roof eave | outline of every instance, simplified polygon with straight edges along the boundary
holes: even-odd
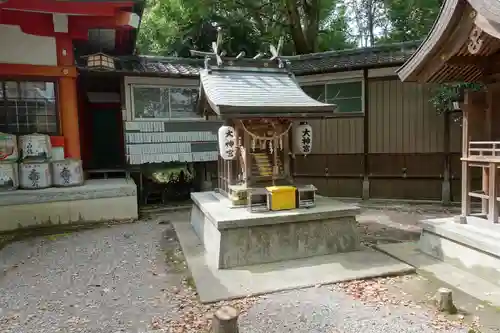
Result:
[[[451,34],[454,26],[454,20],[460,19],[461,10],[463,10],[466,4],[463,0],[446,0],[441,9],[439,15],[427,37],[419,47],[407,61],[396,71],[402,82],[413,82],[418,81],[418,74],[420,71],[433,56],[441,44],[439,42]]]
[[[257,106],[240,106],[218,105],[217,104],[218,114],[225,118],[250,118],[261,117],[272,118],[279,117],[286,118],[309,119],[316,119],[331,118],[335,117],[335,111],[338,106],[331,104],[324,104],[326,105],[314,106],[271,106],[267,105]]]

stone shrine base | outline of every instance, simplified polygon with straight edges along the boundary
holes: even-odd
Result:
[[[215,192],[192,193],[193,205],[189,221],[172,221],[195,284],[200,300],[205,303],[250,296],[290,289],[301,288],[344,281],[410,273],[415,271],[412,267],[380,252],[362,247],[356,226],[356,215],[359,211],[358,207],[320,196],[315,208],[273,212],[251,213],[245,208],[231,208],[229,200]]]
[[[60,188],[51,188],[36,190],[21,190],[0,192],[0,231],[10,231],[20,228],[73,223],[94,222],[109,220],[125,220],[138,218],[137,189],[133,179],[104,179],[102,180],[87,180],[83,186]]]
[[[214,267],[220,269],[275,262],[317,256],[356,251],[361,250],[360,239],[357,230],[356,216],[360,211],[358,207],[350,204],[346,204],[329,198],[318,197],[316,207],[305,209],[298,209],[283,211],[255,213],[249,212],[247,208],[232,208],[228,199],[215,192],[198,192],[191,194],[193,204],[190,221],[194,231],[204,246],[206,257]]]

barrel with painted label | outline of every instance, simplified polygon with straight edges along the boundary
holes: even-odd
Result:
[[[52,162],[52,167],[53,185],[58,187],[62,187],[77,186],[83,185],[84,181],[82,165],[82,161],[78,159],[66,159],[64,160],[56,161]]]
[[[42,162],[50,160],[51,156],[51,148],[50,137],[47,135],[35,133],[34,134],[24,135],[19,138],[19,144],[20,156],[22,161],[31,162]]]
[[[19,187],[18,164],[14,162],[2,162],[0,165],[0,190],[15,190]]]
[[[52,184],[52,179],[50,169],[49,162],[28,162],[24,163],[21,163],[19,167],[19,179],[20,187],[24,189],[41,189],[50,187]]]
[[[18,152],[17,139],[16,135],[7,133],[0,132],[0,161],[5,162],[17,162],[19,156]]]

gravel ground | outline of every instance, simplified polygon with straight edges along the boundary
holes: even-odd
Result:
[[[249,310],[247,315],[242,318],[241,324],[242,328],[241,333],[287,332],[302,333],[415,333],[447,332],[452,333],[467,332],[467,329],[452,324],[442,325],[438,324],[433,314],[421,309],[416,309],[402,305],[368,305],[354,299],[341,291],[331,290],[331,287],[321,287],[269,295]]]
[[[241,333],[276,332],[322,332],[326,333],[399,332],[467,332],[459,322],[454,323],[437,315],[429,308],[407,301],[401,301],[401,295],[389,292],[385,285],[402,278],[362,281],[287,292],[209,305],[200,305],[174,232],[168,220],[186,217],[185,213],[171,213],[160,217],[137,223],[117,225],[67,234],[40,237],[11,244],[0,251],[0,332],[19,333],[79,332],[92,333],[144,332],[201,333],[208,332],[213,311],[222,304],[231,305],[243,311],[240,320]],[[367,221],[377,228],[361,228],[371,244],[377,238],[413,237],[414,229],[402,234],[393,231],[394,223],[379,224]],[[381,212],[371,212],[374,221],[381,218]]]
[[[119,225],[74,233],[42,237],[12,244],[4,248],[0,253],[0,292],[0,332],[24,333],[35,332],[90,332],[94,333],[125,332],[140,332],[149,329],[152,317],[170,315],[174,318],[180,300],[174,297],[174,293],[164,291],[182,285],[182,276],[175,265],[169,265],[165,258],[171,248],[177,248],[176,239],[172,237],[172,227],[154,221],[142,223]]]

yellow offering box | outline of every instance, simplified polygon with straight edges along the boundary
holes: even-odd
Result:
[[[274,211],[294,209],[296,208],[296,188],[292,186],[271,186],[266,188],[270,195],[270,209]]]

